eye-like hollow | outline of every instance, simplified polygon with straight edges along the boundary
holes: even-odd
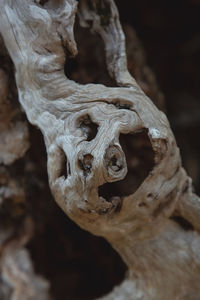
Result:
[[[78,162],[80,169],[82,169],[85,176],[88,176],[90,174],[92,166],[93,156],[90,154],[85,154],[81,160],[80,158]]]
[[[79,127],[80,127],[82,131],[84,136],[85,136],[87,141],[91,141],[92,140],[96,137],[98,130],[98,125],[92,121],[89,115],[84,115],[79,121]]]
[[[62,149],[59,149],[59,154],[58,152],[59,158],[59,166],[57,172],[57,177],[61,177],[63,176],[66,180],[68,176],[71,175],[70,163],[69,162],[66,155]]]
[[[99,195],[108,201],[112,201],[112,197],[122,197],[130,195],[134,193],[139,187],[148,175],[155,165],[154,158],[155,155],[149,138],[147,130],[143,129],[141,132],[130,134],[121,134],[119,139],[120,143],[125,155],[128,171],[126,177],[122,180],[110,183],[106,183],[99,187]],[[113,160],[114,165],[117,170],[117,168],[115,160]]]
[[[42,6],[43,6],[48,2],[50,1],[48,0],[35,0],[35,4],[36,3]]]

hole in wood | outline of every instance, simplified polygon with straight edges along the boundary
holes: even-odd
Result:
[[[146,129],[143,129],[142,132],[133,134],[121,134],[119,140],[126,157],[128,172],[126,176],[123,180],[111,183],[106,183],[99,187],[99,195],[108,201],[111,202],[113,197],[120,197],[122,198],[129,195],[133,194],[138,188],[148,175],[151,170],[153,169],[154,165],[154,152]]]
[[[40,5],[43,6],[50,0],[36,0],[35,2]]]
[[[120,171],[122,168],[122,166],[120,165],[116,156],[113,156],[110,161],[110,167],[116,172]]]
[[[79,159],[78,164],[79,162],[79,166],[83,171],[84,175],[87,176],[90,174],[92,166],[93,156],[91,154],[87,154],[83,156],[83,159]]]
[[[171,218],[171,219],[181,226],[184,230],[188,231],[189,230],[194,230],[194,228],[192,224],[188,221],[182,217],[180,216],[174,216],[172,217]]]
[[[116,103],[112,103],[117,107],[115,108],[122,109],[130,110],[131,106],[132,105],[128,103],[114,102]]]
[[[66,156],[66,155],[62,149],[58,150],[60,151],[59,155],[60,159],[60,169],[58,171],[58,177],[64,177],[66,180],[68,176],[71,175],[70,163],[69,162]]]
[[[90,115],[85,115],[80,121],[80,127],[82,131],[84,136],[85,136],[87,141],[91,141],[92,140],[96,137],[98,130],[98,125],[96,123],[92,122],[92,121],[89,116]]]
[[[117,87],[115,80],[111,78],[107,70],[105,54],[104,47],[102,40],[97,34],[92,34],[88,28],[84,28],[80,26],[78,21],[76,19],[75,25],[74,32],[78,50],[78,55],[73,58],[69,57],[72,55],[66,55],[66,60],[64,70],[67,77],[81,84],[95,83],[99,84],[103,84],[107,86],[113,87]],[[89,50],[92,49],[92,51]]]

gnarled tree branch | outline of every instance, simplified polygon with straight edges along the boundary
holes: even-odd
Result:
[[[0,31],[16,69],[16,80],[20,102],[25,111],[30,122],[41,129],[47,148],[49,184],[56,201],[69,217],[83,228],[97,235],[105,237],[120,254],[129,267],[129,274],[127,279],[109,295],[105,299],[179,299],[199,299],[199,253],[200,239],[198,234],[192,230],[186,231],[177,224],[177,216],[185,217],[198,232],[199,228],[199,198],[192,193],[190,180],[182,167],[179,151],[165,115],[155,107],[149,98],[145,95],[127,70],[124,38],[115,4],[112,0],[80,1],[79,9],[75,0],[51,0],[47,1],[19,0],[0,0]],[[112,88],[97,84],[81,85],[65,77],[64,70],[65,59],[78,53],[73,32],[75,16],[78,10],[82,26],[89,26],[102,37],[104,42],[109,73],[120,87]],[[149,171],[138,186],[134,183],[134,166],[127,164],[123,148],[120,142],[120,135],[128,135],[133,142],[138,134],[142,134],[141,140],[150,143],[149,156],[153,162]],[[127,179],[127,173],[132,174],[132,182],[128,184],[138,188],[124,194],[115,194],[107,198],[99,192],[105,183],[113,184]],[[140,142],[142,148],[146,144]],[[183,286],[178,285],[179,280]]]

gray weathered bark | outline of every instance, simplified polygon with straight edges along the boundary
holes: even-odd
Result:
[[[105,237],[120,254],[129,268],[128,278],[103,299],[193,299],[199,299],[200,257],[199,253],[200,239],[198,232],[200,228],[200,200],[192,191],[191,182],[181,165],[181,160],[179,151],[165,115],[155,107],[151,101],[143,92],[129,73],[127,69],[124,35],[120,25],[117,9],[112,0],[97,1],[87,1],[81,0],[78,8],[75,0],[51,0],[47,1],[31,0],[0,0],[0,31],[16,70],[15,76],[20,102],[30,122],[40,128],[43,134],[47,150],[49,185],[56,201],[66,214],[80,226],[94,234]],[[119,87],[113,88],[97,84],[82,85],[68,79],[64,73],[65,60],[78,54],[73,32],[74,20],[78,11],[81,26],[90,26],[92,30],[100,35],[104,43],[108,71]],[[119,141],[120,134],[132,134],[132,140],[140,131],[150,142],[154,157],[153,167],[135,191],[124,196],[115,195],[108,199],[100,195],[98,191],[100,186],[107,182],[111,183],[125,179],[127,172],[131,172],[131,166],[127,165],[126,158]],[[194,229],[186,231],[173,220],[179,215],[189,222]]]

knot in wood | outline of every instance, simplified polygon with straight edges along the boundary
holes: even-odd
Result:
[[[108,147],[105,153],[104,162],[106,170],[106,181],[111,182],[123,179],[126,176],[127,172],[127,166],[125,157],[124,152],[117,146],[116,145]]]

